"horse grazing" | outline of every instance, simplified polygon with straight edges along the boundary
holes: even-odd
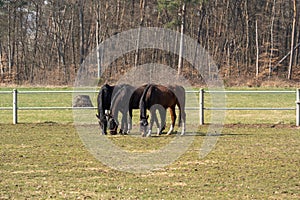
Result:
[[[117,92],[114,96],[111,102],[110,112],[108,119],[108,127],[110,131],[110,132],[115,134],[117,133],[118,125],[119,125],[118,118],[118,112],[121,112],[123,116],[122,119],[121,127],[119,133],[122,134],[128,134],[132,128],[132,110],[135,109],[139,109],[139,105],[140,99],[147,84],[141,86],[137,88],[133,86],[126,84],[124,84]],[[158,127],[159,125],[156,114],[154,117],[154,119],[156,123]],[[127,117],[129,112],[129,122]]]
[[[119,85],[111,86],[107,84],[104,84],[100,89],[97,98],[98,114],[96,114],[96,116],[99,120],[99,124],[102,131],[102,134],[107,134],[108,118],[109,112],[106,111],[111,109],[111,102],[115,95],[117,95],[119,90],[123,87],[123,85]]]
[[[102,131],[102,134],[107,134],[107,120],[105,111],[110,109],[111,101],[112,94],[115,87],[116,86],[111,86],[107,84],[104,84],[100,89],[97,98],[98,114],[96,114],[96,116],[99,120],[99,124]]]
[[[108,127],[110,131],[111,134],[117,134],[117,130],[119,125],[118,117],[118,113],[121,112],[123,117],[122,118],[121,127],[119,133],[122,134],[127,134],[129,133],[128,116],[127,118],[129,100],[132,92],[134,91],[134,87],[130,85],[126,84],[122,84],[120,88],[115,94],[111,101],[110,112],[108,116]]]
[[[182,130],[181,135],[185,134],[185,110],[184,112],[185,104],[185,91],[182,86],[172,85],[167,87],[165,86],[153,84],[148,84],[144,90],[139,102],[140,112],[140,126],[144,136],[151,136],[151,131],[153,124],[153,120],[152,118],[155,114],[156,109],[150,108],[153,106],[163,108],[163,114],[161,117],[163,122],[165,120],[166,114],[166,109],[170,107],[170,112],[172,123],[169,130],[167,134],[168,135],[173,132],[175,124],[176,119],[176,115],[175,108],[177,104],[179,111],[179,127],[182,121]],[[146,132],[146,128],[148,125],[148,117],[150,117],[146,115],[146,109],[150,110],[151,118],[150,122],[150,126],[147,135]]]

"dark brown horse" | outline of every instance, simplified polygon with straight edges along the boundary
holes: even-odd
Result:
[[[160,85],[153,84],[149,84],[144,90],[139,103],[140,111],[140,123],[141,129],[143,133],[143,136],[150,136],[153,123],[152,116],[154,116],[155,109],[150,108],[153,107],[159,107],[165,109],[170,108],[170,111],[172,123],[169,130],[167,134],[170,134],[173,130],[175,125],[176,117],[175,107],[178,106],[179,110],[179,125],[183,123],[181,135],[185,134],[185,110],[184,112],[185,104],[185,91],[183,87],[174,85],[175,86],[168,86],[168,87]],[[150,125],[147,135],[146,133],[146,129],[148,125],[148,117],[146,114],[146,109],[150,110],[151,116]],[[165,115],[164,118],[165,121]]]
[[[107,125],[106,110],[109,110],[111,105],[111,100],[113,91],[115,87],[116,86],[111,86],[107,84],[104,84],[100,89],[97,98],[97,102],[98,114],[96,114],[97,119],[98,117],[100,127],[102,131],[102,134],[107,134]]]
[[[118,112],[121,112],[123,116],[119,134],[128,134],[129,132],[132,128],[132,110],[135,109],[139,109],[139,102],[145,88],[146,88],[147,84],[141,86],[137,88],[133,86],[125,84],[124,84],[122,88],[117,91],[112,100],[110,110],[111,112],[109,116],[108,123],[108,127],[110,130],[111,134],[116,134],[119,123],[118,120]],[[159,125],[156,115],[153,117],[157,125],[158,127]],[[127,116],[127,115],[129,112],[129,122]],[[163,126],[161,129],[163,130]]]
[[[98,114],[96,114],[96,116],[99,120],[99,124],[102,131],[102,134],[107,134],[107,128],[108,124],[109,112],[108,112],[111,108],[111,102],[119,92],[120,90],[121,92],[122,88],[128,86],[124,84],[112,86],[107,84],[104,84],[100,89],[97,98],[97,102]]]
[[[122,134],[128,134],[131,126],[131,124],[130,126],[131,120],[128,122],[128,117],[129,101],[131,96],[135,89],[135,87],[128,84],[123,84],[123,87],[117,91],[117,92],[114,96],[111,102],[111,104],[108,122],[108,127],[110,131],[111,134],[116,134],[119,124],[118,117],[118,113],[121,112],[123,116],[119,133]]]

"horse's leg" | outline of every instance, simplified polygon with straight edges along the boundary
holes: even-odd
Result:
[[[186,123],[185,125],[186,121],[186,114],[183,108],[181,114],[182,119],[181,122],[182,122],[181,126],[182,130],[181,131],[181,135],[184,135],[186,130]]]
[[[179,118],[178,122],[179,120],[178,126],[181,127],[181,135],[184,135],[185,133],[185,128],[186,114],[184,108],[181,107],[179,103],[178,105],[179,109]]]
[[[130,107],[128,111],[129,113],[129,117],[128,128],[128,132],[126,133],[129,133],[132,128],[132,108]],[[127,113],[126,116],[127,118]]]
[[[128,110],[125,110],[123,114],[124,118],[124,122],[125,128],[124,127],[125,130],[124,134],[128,134],[129,133],[129,129],[128,114]]]
[[[124,121],[125,125],[125,131],[126,129],[125,134],[129,134],[130,130],[130,121],[128,121],[128,110],[126,111],[124,111],[124,119],[125,117]]]
[[[106,115],[102,120],[102,133],[103,135],[107,135],[107,122]]]
[[[154,116],[150,116],[154,119],[157,129],[157,137],[160,133],[160,125],[158,121],[158,117],[156,111],[157,110],[158,110],[160,114],[160,107],[155,108],[157,107],[153,108],[153,110],[154,110],[152,115]]]
[[[158,136],[160,133],[160,126],[158,121],[158,117],[156,113],[156,110],[160,111],[159,112],[160,114],[161,111],[160,107],[156,107],[158,108],[155,108],[154,113],[154,118],[157,129],[156,135]],[[160,115],[160,119],[162,117],[161,114]]]
[[[122,134],[126,134],[127,132],[127,118],[126,113],[123,112],[125,111],[121,111],[122,115],[122,119],[120,132],[118,133]]]
[[[107,122],[108,124],[107,119],[106,113],[101,111],[102,115],[101,117],[98,115],[96,115],[99,120],[100,127],[102,132],[102,135],[107,135]]]
[[[172,123],[168,132],[167,131],[167,135],[168,135],[173,132],[175,124],[176,118],[175,106],[173,106],[170,108],[170,112],[171,118]]]
[[[119,114],[119,111],[116,111],[114,116],[113,116],[117,125],[121,124],[119,122],[118,116]],[[119,133],[122,133],[122,123],[120,129]],[[116,133],[117,135],[117,131],[116,129]]]
[[[159,111],[161,119],[160,129],[158,133],[159,134],[161,134],[164,129],[165,129],[166,123],[166,109],[164,108],[160,108]]]
[[[151,115],[150,123],[148,132],[146,136],[149,137],[151,134],[154,121],[157,121],[156,114],[156,109],[152,109],[154,108],[150,109],[150,114],[151,112],[150,116]]]

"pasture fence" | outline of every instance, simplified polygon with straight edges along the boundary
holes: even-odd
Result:
[[[186,91],[186,93],[191,93],[198,94],[199,98],[198,100],[199,102],[198,107],[186,107],[186,110],[199,110],[199,125],[205,125],[204,114],[205,110],[238,110],[242,111],[242,110],[246,111],[261,110],[296,110],[296,126],[300,126],[300,88],[295,91],[262,91],[258,90],[244,91],[238,90],[234,91],[230,90],[217,91],[200,89],[201,90]],[[281,93],[285,94],[292,93],[296,94],[295,102],[296,106],[287,108],[279,107],[226,107],[222,108],[218,107],[205,107],[205,94],[214,94],[212,93],[239,94],[253,93],[260,94]],[[11,90],[13,91],[0,91],[0,95],[8,94],[12,94],[12,106],[0,107],[0,111],[3,110],[12,110],[13,112],[12,116],[13,124],[18,124],[18,111],[21,110],[62,110],[85,109],[96,109],[96,107],[83,107],[63,106],[59,107],[57,106],[53,106],[47,107],[49,106],[21,107],[19,106],[20,102],[18,100],[18,94],[26,94],[28,95],[33,94],[54,93],[52,94],[63,93],[95,93],[99,91],[96,91],[64,91],[66,90],[58,91],[51,90],[49,91],[20,91],[16,89]]]

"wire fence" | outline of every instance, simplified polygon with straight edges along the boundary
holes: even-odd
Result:
[[[295,110],[296,112],[296,126],[300,126],[300,89],[293,91],[258,91],[233,91],[223,90],[218,91],[199,89],[201,90],[186,91],[186,94],[196,94],[198,97],[198,105],[191,107],[185,107],[186,110],[199,110],[199,121],[200,125],[205,124],[204,115],[205,110],[221,110],[228,111],[226,110],[247,111],[252,111],[256,110],[260,111],[273,110],[278,110],[282,111],[284,110],[288,111]],[[205,103],[206,94],[219,94],[217,93],[224,94],[271,94],[295,94],[295,107],[226,107],[210,107],[207,105]],[[72,94],[76,93],[80,94],[85,93],[90,93],[96,95],[97,91],[92,90],[90,91],[83,90],[83,91],[64,90],[62,91],[53,90],[43,91],[25,91],[14,89],[11,91],[0,91],[0,97],[3,95],[11,95],[11,103],[6,102],[6,106],[10,104],[10,106],[0,107],[0,111],[3,110],[12,110],[13,112],[12,114],[13,124],[18,124],[18,110],[32,110],[36,111],[41,110],[63,110],[86,109],[98,109],[95,107],[84,107],[64,106],[20,106],[21,103],[19,99],[19,95],[47,94],[60,94],[64,93],[68,94]]]

